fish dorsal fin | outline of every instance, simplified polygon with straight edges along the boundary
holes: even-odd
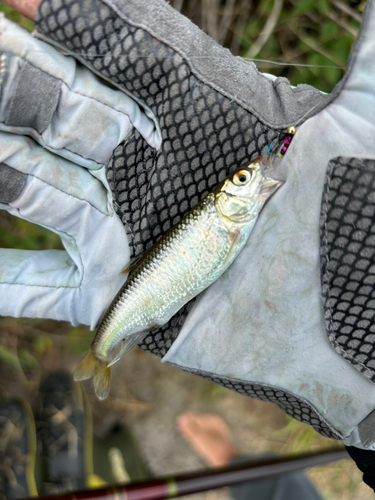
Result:
[[[130,262],[121,270],[120,274],[124,274],[131,273],[137,266],[143,256],[143,254],[140,255],[130,260]]]
[[[150,248],[146,250],[141,254],[137,256],[130,260],[130,261],[122,270],[120,274],[123,274],[132,273],[140,263],[142,259],[146,257],[153,247],[150,247]]]
[[[137,332],[130,335],[126,336],[124,340],[122,341],[123,343],[119,351],[116,355],[111,361],[108,365],[108,369],[109,368],[119,360],[128,352],[140,342],[147,334],[149,330],[138,332]]]

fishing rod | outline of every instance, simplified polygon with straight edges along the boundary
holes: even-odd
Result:
[[[72,492],[61,495],[40,497],[40,500],[161,500],[209,490],[272,477],[348,458],[347,452],[340,447],[322,452],[302,454],[292,456],[274,457],[254,462],[180,475],[173,477],[155,478],[144,481],[106,487],[101,489]]]

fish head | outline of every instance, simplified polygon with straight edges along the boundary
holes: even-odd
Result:
[[[246,224],[256,218],[266,201],[278,188],[284,182],[267,177],[262,172],[260,162],[255,162],[243,166],[232,174],[214,190],[216,206],[222,219],[228,222],[241,225]]]

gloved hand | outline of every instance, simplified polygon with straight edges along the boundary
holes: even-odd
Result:
[[[131,256],[139,255],[158,239],[229,172],[260,154],[278,154],[291,125],[298,130],[283,160],[276,162],[267,174],[286,182],[263,209],[246,247],[226,273],[165,326],[147,336],[141,347],[162,356],[164,361],[245,394],[278,404],[290,415],[312,426],[323,435],[342,440],[345,444],[374,449],[375,367],[372,321],[375,311],[372,299],[374,288],[372,217],[374,213],[375,151],[374,141],[375,79],[375,1],[370,4],[344,79],[329,96],[303,84],[293,89],[285,79],[271,80],[257,72],[256,67],[230,55],[162,0],[104,0],[43,0],[39,11],[34,35],[62,49],[136,100],[155,127],[148,135],[135,125],[131,135],[116,136],[109,160],[103,160],[114,203],[127,232]],[[107,265],[116,263],[117,251],[113,250]],[[86,155],[92,151],[88,139]],[[72,307],[83,307],[78,300]],[[160,129],[161,141],[155,140]],[[104,128],[98,119],[98,130]]]
[[[117,145],[138,129],[156,149],[160,144],[160,136],[153,122],[141,112],[138,105],[121,91],[110,89],[72,59],[64,56],[48,45],[33,38],[31,34],[1,17],[0,22],[1,38],[0,165],[0,207],[14,215],[45,227],[60,235],[66,250],[33,251],[0,249],[0,277],[1,314],[18,317],[43,317],[70,321],[73,325],[86,324],[94,328],[106,308],[126,279],[120,272],[130,255],[125,229],[114,211],[112,197],[105,174],[105,166]]]

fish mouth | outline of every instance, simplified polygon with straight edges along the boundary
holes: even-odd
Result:
[[[225,179],[219,183],[212,191],[212,192],[215,196],[223,192],[222,189],[227,179]]]
[[[226,196],[231,198],[235,198],[237,203],[241,205],[246,206],[248,205],[248,197],[244,196],[240,196],[236,194],[231,193],[225,190],[223,190],[219,193],[226,195]]]

